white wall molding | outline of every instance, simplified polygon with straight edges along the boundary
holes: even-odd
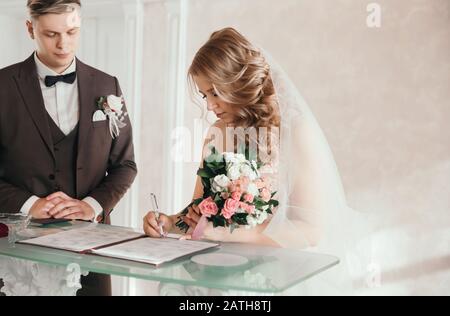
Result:
[[[175,128],[183,126],[184,122],[186,78],[186,41],[187,23],[188,7],[187,0],[168,0],[164,2],[168,12],[168,24],[167,49],[169,65],[166,82],[167,84],[167,101],[168,99],[165,127],[164,170],[165,177],[164,182],[164,203],[165,209],[173,212],[177,212],[183,207],[182,194],[183,174],[182,170],[183,166],[181,162],[174,162],[171,154],[173,141],[171,138],[172,132]]]

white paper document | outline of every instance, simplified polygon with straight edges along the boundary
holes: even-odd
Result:
[[[188,240],[180,240],[169,238],[156,239],[150,238],[143,238],[101,249],[93,250],[92,253],[103,256],[117,258],[156,265],[157,266],[170,261],[220,246],[214,243]]]
[[[76,252],[87,252],[93,249],[131,240],[145,235],[132,229],[103,225],[94,225],[83,228],[69,230],[50,235],[45,236],[22,241],[20,243],[40,246],[65,250]]]
[[[194,254],[219,246],[215,243],[175,239],[176,235],[171,236],[174,238],[160,238],[155,239],[147,237],[141,232],[132,229],[105,225],[97,225],[93,224],[89,226],[60,232],[52,234],[22,241],[18,243],[64,250],[80,253],[91,254],[151,264],[156,266],[192,254]]]

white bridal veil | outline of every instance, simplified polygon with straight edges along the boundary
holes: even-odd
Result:
[[[317,251],[337,256],[341,259],[340,267],[334,271],[348,270],[345,261],[346,254],[356,242],[352,227],[358,214],[347,206],[344,190],[334,157],[326,138],[309,107],[293,83],[284,71],[268,53],[263,51],[267,61],[271,68],[271,73],[280,109],[281,119],[279,161],[277,179],[278,198],[280,205],[264,233],[264,234],[284,247],[288,248]],[[348,273],[341,273],[341,277],[345,277],[346,289],[349,282]],[[340,287],[334,283],[333,287]],[[335,277],[333,282],[337,283]]]

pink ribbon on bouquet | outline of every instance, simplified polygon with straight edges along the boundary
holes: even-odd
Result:
[[[208,225],[208,221],[206,216],[203,215],[200,219],[198,223],[191,236],[192,236],[192,240],[198,240],[202,239],[204,232]]]

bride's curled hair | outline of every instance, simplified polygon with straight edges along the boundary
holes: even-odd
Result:
[[[189,76],[203,76],[209,80],[219,98],[232,106],[234,119],[232,125],[246,127],[279,127],[280,119],[275,91],[270,72],[270,67],[260,50],[255,47],[241,34],[233,28],[225,28],[212,34],[209,40],[198,51],[189,70]]]

